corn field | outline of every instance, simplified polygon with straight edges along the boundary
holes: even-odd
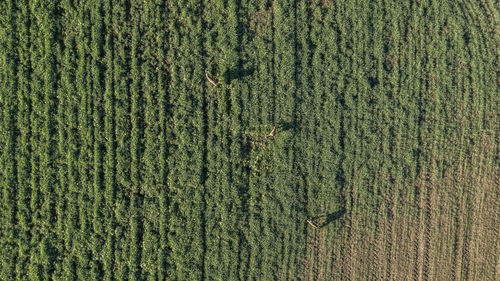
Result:
[[[500,280],[500,4],[494,0],[408,0],[396,1],[374,0],[214,0],[150,0],[146,1],[116,0],[2,0],[0,6],[0,280],[404,280]]]

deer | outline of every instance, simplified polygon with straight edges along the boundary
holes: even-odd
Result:
[[[308,219],[307,221],[313,228],[318,229],[318,226],[312,222],[312,221]]]
[[[208,72],[206,68],[205,70],[205,72],[206,78],[207,78],[209,82],[215,86],[217,86],[217,83],[212,79],[208,76]]]
[[[272,130],[267,136],[267,137],[271,137],[271,138],[275,136],[276,131],[277,127],[277,125],[275,125]]]

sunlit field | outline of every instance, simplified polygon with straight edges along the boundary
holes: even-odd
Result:
[[[419,1],[347,0],[136,1],[114,0],[2,0],[0,10],[0,280],[390,280],[500,280],[500,7],[495,0],[423,0]]]

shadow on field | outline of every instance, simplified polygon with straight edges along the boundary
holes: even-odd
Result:
[[[250,76],[254,73],[255,69],[253,68],[246,69],[242,68],[234,68],[236,69],[231,69],[225,72],[223,76],[224,76],[224,80],[228,83],[229,83],[233,80],[237,79],[241,79],[245,77]]]
[[[319,227],[322,228],[339,219],[346,213],[346,211],[343,207],[341,210],[328,214],[326,214],[326,218],[325,222],[320,225]]]
[[[278,123],[279,129],[286,131],[290,130],[295,133],[298,131],[300,125],[299,122],[295,121],[290,122],[284,121],[279,121]]]
[[[331,213],[323,214],[307,219],[306,222],[310,224],[312,226],[317,229],[319,228],[323,228],[336,221],[342,218],[345,213],[346,213],[346,210],[347,209],[343,208],[338,211]]]

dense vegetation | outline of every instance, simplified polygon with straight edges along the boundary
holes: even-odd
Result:
[[[0,6],[0,280],[483,280],[500,279],[500,10],[494,0],[465,1],[301,0],[182,1],[76,0],[2,0]],[[315,215],[326,215],[317,230],[305,222]],[[214,87],[205,77],[205,72],[219,83]],[[277,123],[275,137],[265,137]]]

